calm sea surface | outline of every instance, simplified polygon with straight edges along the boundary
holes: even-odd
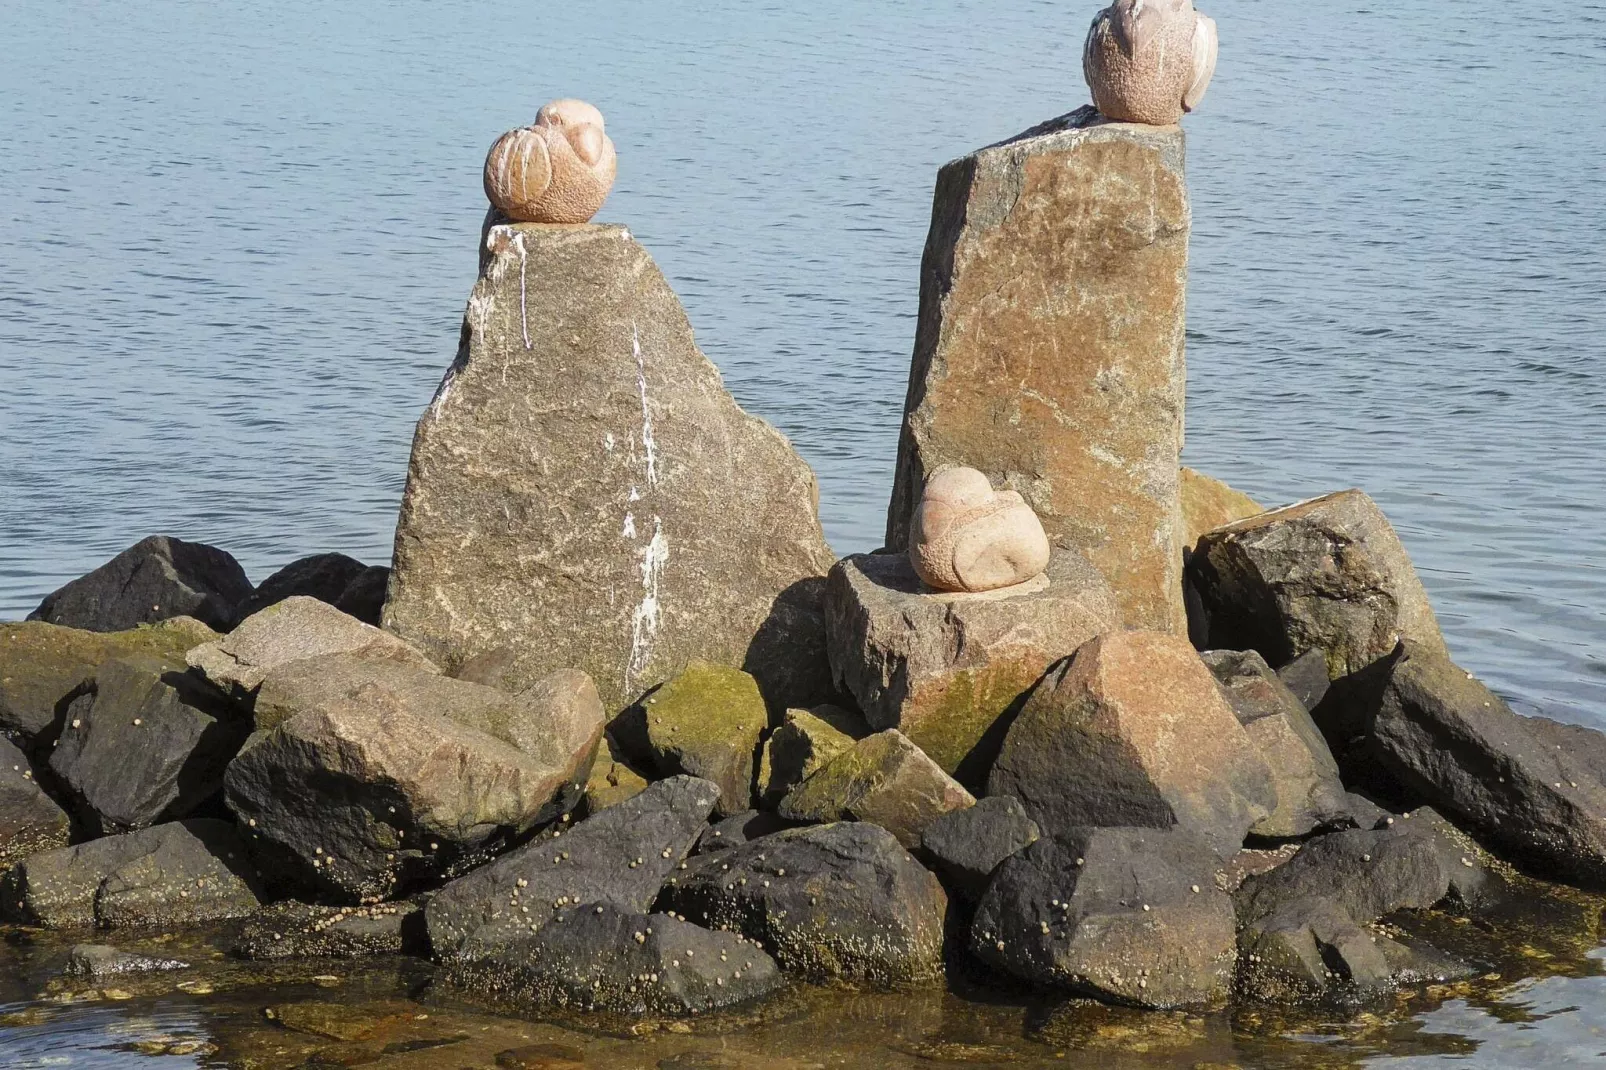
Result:
[[[1096,3],[983,0],[540,4],[433,2],[0,1],[0,618],[21,617],[48,591],[151,532],[228,547],[258,580],[293,557],[325,549],[386,561],[414,422],[454,353],[483,207],[478,170],[490,141],[556,95],[582,96],[603,108],[622,163],[602,220],[628,223],[682,295],[701,343],[741,402],[788,433],[820,475],[826,532],[839,553],[878,545],[895,451],[933,178],[940,163],[1084,103],[1079,43]],[[1606,3],[1583,0],[1422,0],[1407,4],[1209,0],[1224,42],[1216,83],[1187,125],[1195,222],[1190,288],[1188,462],[1273,504],[1358,485],[1380,500],[1418,563],[1457,657],[1523,708],[1606,728]],[[1442,1022],[1500,1050],[1500,1023],[1461,1016]]]

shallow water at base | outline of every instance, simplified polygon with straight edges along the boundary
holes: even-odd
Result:
[[[1083,103],[1078,47],[1094,4],[990,0],[775,3],[522,5],[458,2],[101,5],[80,0],[7,0],[0,12],[0,474],[0,619],[21,616],[47,591],[157,530],[227,546],[257,579],[297,555],[331,549],[386,560],[414,422],[454,352],[482,207],[477,169],[490,140],[556,94],[599,103],[621,148],[621,179],[601,218],[631,225],[683,296],[701,344],[743,404],[788,432],[820,474],[826,532],[840,553],[879,543],[901,410],[933,175],[941,162]],[[1524,709],[1606,727],[1606,207],[1606,128],[1591,118],[1606,71],[1606,4],[1560,0],[1303,4],[1210,0],[1224,39],[1217,84],[1187,125],[1195,221],[1190,287],[1188,461],[1274,504],[1357,484],[1380,500],[1418,562],[1457,657]],[[1562,1065],[1598,1054],[1599,977],[1541,979],[1492,1001],[1448,1002],[1379,1034],[1404,1065]],[[182,1031],[236,1012],[180,997],[65,1009],[41,1027],[0,1026],[0,1065],[125,1065],[109,1034]],[[913,1060],[878,1041],[859,1051],[856,1020],[830,1003],[796,1030],[879,1068]],[[1025,1012],[951,1003],[940,1020],[1019,1032]],[[1156,1055],[1144,1065],[1191,1065],[1212,1055]],[[1340,1041],[1298,1046],[1309,1059]],[[180,1067],[195,1057],[137,1056]]]

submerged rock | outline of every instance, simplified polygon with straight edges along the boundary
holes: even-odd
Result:
[[[31,855],[67,845],[71,832],[69,816],[39,787],[26,755],[0,735],[0,871]]]
[[[244,620],[259,611],[293,596],[311,597],[335,606],[354,580],[368,568],[362,562],[341,553],[321,553],[297,559],[279,570],[257,585],[251,596],[244,600],[238,608],[239,618]]]
[[[216,692],[187,674],[173,671],[157,658],[108,660],[96,669],[87,692],[72,703],[49,766],[86,826],[100,834],[128,831],[186,817],[221,793],[224,771],[252,730],[251,721]]]
[[[856,740],[869,733],[859,717],[837,710],[839,722],[853,729],[852,734],[813,712],[795,709],[786,711],[782,725],[771,734],[763,748],[757,785],[760,804],[774,808],[792,790],[838,755],[851,748]],[[836,708],[821,706],[822,711]]]
[[[27,619],[96,632],[117,632],[180,616],[190,616],[219,631],[227,631],[237,621],[237,609],[254,591],[241,565],[223,549],[163,536],[151,536],[132,546],[103,565],[48,595]]]
[[[935,592],[922,585],[905,555],[878,554],[849,556],[834,567],[827,582],[826,603],[830,660],[836,684],[855,697],[871,728],[900,730],[951,774],[974,788],[983,784],[1011,712],[1049,666],[1097,634],[1117,627],[1119,611],[1111,588],[1079,552],[1054,551],[1043,577],[1018,587],[979,594]]]
[[[1162,633],[1114,632],[1090,641],[1049,673],[1034,691],[1010,728],[989,781],[988,794],[1015,796],[1048,836],[1087,826],[1181,827],[1195,833],[1225,858],[1239,850],[1248,831],[1269,816],[1277,798],[1271,775],[1201,659],[1184,638]]]
[[[540,927],[566,905],[606,903],[635,914],[649,910],[666,877],[686,858],[720,795],[717,784],[683,775],[656,783],[632,799],[617,804],[555,836],[528,844],[446,885],[430,901],[425,913],[434,956],[439,960],[482,957],[495,948]]]
[[[490,226],[484,268],[469,303],[459,354],[418,426],[400,518],[386,626],[450,670],[478,655],[506,647],[524,682],[570,665],[590,673],[610,711],[622,708],[696,659],[751,671],[774,706],[807,706],[829,699],[819,605],[821,579],[834,560],[818,524],[814,475],[781,434],[739,408],[695,344],[682,307],[645,250],[621,226]]]
[[[537,931],[500,945],[483,957],[449,964],[444,974],[448,982],[484,998],[528,1008],[563,1007],[628,1014],[695,1014],[756,999],[780,987],[784,980],[771,957],[738,934],[710,931],[665,914],[631,913],[605,902],[561,910]]]
[[[976,799],[896,729],[868,736],[831,760],[784,798],[777,811],[782,818],[798,822],[865,821],[889,830],[907,849],[919,845],[922,831],[940,815],[974,805]]]
[[[1235,928],[1232,902],[1211,879],[1218,861],[1204,844],[1186,831],[1145,828],[1074,829],[1037,841],[1001,863],[978,906],[971,930],[971,951],[984,962],[1036,984],[1057,986],[1106,1000],[1152,1008],[1221,1004],[1228,995],[1235,965]]]
[[[1318,827],[1345,820],[1349,817],[1346,794],[1336,763],[1323,736],[1301,703],[1255,651],[1208,651],[1200,655],[1215,676],[1254,749],[1271,771],[1276,802],[1270,814],[1250,828],[1250,834],[1271,838],[1299,837]]]
[[[922,833],[921,844],[923,855],[931,861],[949,889],[972,903],[981,898],[998,864],[1040,838],[1040,829],[1013,797],[994,796],[979,800],[974,806],[942,815],[926,826]]]
[[[0,881],[0,917],[19,923],[57,929],[80,927],[175,927],[249,915],[260,907],[260,881],[232,824],[216,820],[191,819],[37,854],[12,867]]]
[[[715,811],[722,817],[747,810],[752,805],[757,754],[768,719],[766,704],[753,677],[736,669],[695,661],[682,672],[643,699],[647,741],[660,776],[684,774],[709,780],[721,786],[721,797]]]
[[[1589,748],[1547,745],[1535,736],[1532,725],[1436,647],[1407,644],[1393,665],[1370,734],[1370,746],[1378,761],[1415,797],[1439,809],[1514,861],[1558,880],[1597,890],[1606,889],[1606,789],[1587,764]]]
[[[920,310],[893,496],[889,506],[886,546],[904,548],[916,502],[929,476],[944,464],[975,467],[995,485],[1019,492],[1040,518],[1052,543],[1083,549],[1116,593],[1124,626],[1186,634],[1181,580],[1182,520],[1178,486],[1185,395],[1184,318],[1189,212],[1181,131],[1105,123],[1092,108],[1084,108],[943,166],[937,180],[931,228],[922,264]]]
[[[737,930],[774,956],[784,970],[816,981],[837,977],[887,986],[930,978],[940,971],[946,898],[936,878],[917,863],[884,828],[860,821],[785,830],[729,851],[703,856],[672,876],[659,900],[659,908],[677,912],[699,925]]]
[[[121,950],[112,946],[92,944],[78,944],[71,949],[65,969],[66,975],[94,980],[102,980],[128,974],[188,969],[189,963],[174,959],[159,959]]]
[[[302,957],[352,958],[422,952],[425,948],[422,906],[413,902],[378,904],[355,908],[324,907],[288,900],[267,907],[247,920],[230,951],[240,958],[268,961]]]

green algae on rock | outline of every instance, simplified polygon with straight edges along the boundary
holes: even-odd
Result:
[[[755,679],[746,672],[706,662],[693,662],[682,672],[643,699],[647,741],[660,776],[687,774],[718,783],[721,793],[716,812],[722,817],[741,812],[751,807],[758,747],[768,722],[767,707]]]

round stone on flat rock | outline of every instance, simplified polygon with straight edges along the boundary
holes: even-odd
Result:
[[[1016,491],[995,491],[984,474],[973,468],[954,466],[941,468],[930,477],[914,516],[909,545],[910,562],[922,580],[936,590],[979,592],[1015,587],[1039,575],[1049,563],[1051,548],[1040,520]]]

